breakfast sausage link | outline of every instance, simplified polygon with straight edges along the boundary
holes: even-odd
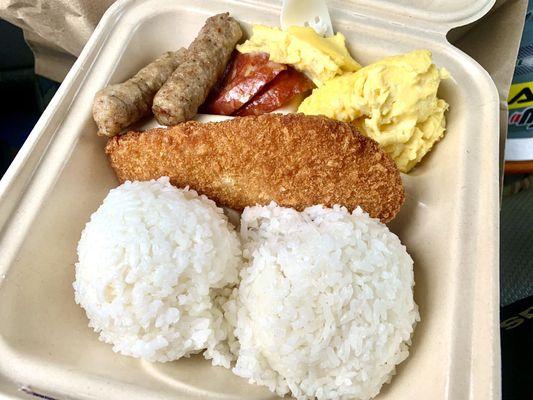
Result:
[[[108,86],[96,94],[93,105],[93,117],[98,127],[98,135],[114,136],[136,121],[149,114],[154,96],[178,65],[184,62],[186,58],[187,50],[183,48],[177,51],[166,53],[142,69],[134,76],[125,82]]]
[[[165,125],[174,125],[190,119],[196,114],[199,107],[205,100],[210,90],[216,83],[223,73],[235,46],[242,36],[242,31],[237,21],[230,17],[228,13],[224,13],[208,18],[196,39],[192,42],[188,49],[187,60],[179,65],[169,78],[163,85],[154,98],[152,110],[158,122]]]

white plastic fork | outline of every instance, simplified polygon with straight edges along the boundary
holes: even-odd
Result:
[[[318,34],[328,36],[333,36],[333,29],[327,5],[325,0],[283,0],[280,18],[280,22],[281,28],[285,30],[292,26],[308,26],[314,29]]]

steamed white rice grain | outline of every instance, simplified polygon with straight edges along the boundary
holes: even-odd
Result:
[[[419,314],[413,298],[413,262],[398,238],[383,224],[358,208],[351,214],[343,207],[325,208],[317,205],[301,212],[271,204],[245,209],[241,219],[241,232],[244,256],[248,263],[241,273],[241,283],[232,300],[224,305],[228,317],[236,327],[235,332],[240,344],[234,348],[238,356],[233,372],[253,383],[264,385],[281,396],[290,393],[298,399],[368,399],[378,394],[382,385],[390,380],[396,365],[408,357],[408,345]]]
[[[79,260],[76,264],[75,299],[86,311],[90,325],[104,342],[112,344],[115,352],[152,361],[166,362],[206,350],[204,355],[216,365],[230,366],[232,358],[227,341],[230,329],[221,309],[236,282],[241,261],[241,248],[236,233],[221,210],[213,202],[191,190],[177,189],[170,184],[167,177],[156,181],[142,182],[127,182],[111,191],[86,225],[78,245]]]

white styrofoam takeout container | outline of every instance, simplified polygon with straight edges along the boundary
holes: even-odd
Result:
[[[274,398],[265,388],[252,386],[223,368],[214,368],[200,356],[164,364],[152,364],[116,354],[89,329],[84,312],[74,302],[72,285],[77,242],[85,223],[117,181],[103,153],[104,139],[96,136],[90,110],[94,94],[108,83],[123,81],[162,52],[189,44],[208,16],[227,10],[248,29],[253,22],[278,26],[280,5],[270,1],[118,0],[105,15],[81,55],[0,184],[0,398],[19,398],[32,391],[59,399],[178,399],[192,398],[247,399]],[[383,387],[378,399],[498,399],[500,395],[500,373],[498,305],[498,96],[489,75],[473,60],[447,42],[445,35],[449,29],[478,19],[493,6],[493,0],[329,1],[334,28],[345,34],[352,55],[364,65],[382,57],[419,48],[431,49],[436,63],[447,68],[453,78],[443,83],[439,94],[450,103],[447,135],[412,173],[403,176],[408,200],[391,226],[407,246],[415,261],[415,294],[422,320],[415,331],[410,357],[400,365],[392,383]]]

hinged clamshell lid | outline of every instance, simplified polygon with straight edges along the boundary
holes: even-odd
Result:
[[[378,16],[383,19],[388,19],[392,22],[415,26],[420,26],[439,31],[447,31],[450,29],[468,24],[479,19],[489,11],[495,4],[497,0],[349,0],[329,1],[332,3],[336,3],[335,7],[350,10],[359,11],[363,14],[370,16]]]

